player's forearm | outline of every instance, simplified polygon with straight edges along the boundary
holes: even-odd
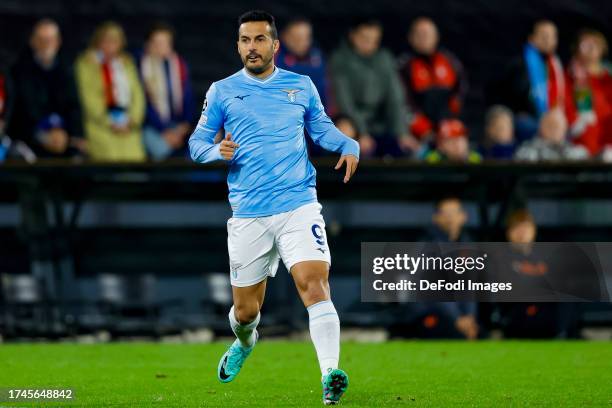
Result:
[[[199,163],[206,163],[218,160],[222,160],[222,157],[220,153],[219,144],[215,144],[211,141],[201,135],[199,130],[197,128],[189,139],[188,143],[189,147],[190,155],[193,161]]]
[[[360,152],[359,143],[353,139],[350,138],[342,133],[334,127],[335,128],[329,130],[320,138],[315,142],[328,151],[333,151],[341,154],[342,155],[352,155],[358,158]]]

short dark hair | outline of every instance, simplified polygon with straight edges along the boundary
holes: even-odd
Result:
[[[530,30],[529,36],[530,36],[534,35],[539,28],[543,25],[547,25],[548,24],[553,25],[556,29],[557,27],[556,25],[552,20],[548,19],[541,19],[534,22],[531,27],[531,32]]]
[[[158,21],[153,24],[149,29],[145,37],[145,40],[148,41],[153,37],[153,35],[158,33],[159,32],[168,32],[173,39],[175,36],[175,31],[173,27],[169,24],[163,21]]]
[[[379,20],[372,17],[357,17],[351,22],[350,27],[350,31],[355,31],[363,27],[374,27],[382,29],[382,24]]]
[[[275,18],[271,14],[261,10],[251,10],[239,16],[238,21],[238,26],[248,22],[258,22],[263,21],[267,22],[270,26],[270,34],[275,41],[278,37],[277,29],[275,23]]]
[[[287,30],[296,25],[303,24],[305,24],[312,25],[311,21],[307,18],[303,16],[296,16],[287,21],[285,25],[283,26],[282,27],[282,31]]]
[[[522,223],[526,222],[536,226],[535,220],[533,216],[529,211],[529,210],[525,208],[521,208],[513,211],[509,215],[506,220],[506,226],[508,230],[513,228]]]
[[[55,26],[57,29],[59,33],[60,31],[59,25],[56,20],[53,19],[48,17],[44,17],[35,23],[31,32],[31,36],[35,34],[37,30],[44,26],[49,25]]]
[[[434,204],[435,212],[439,212],[441,208],[444,203],[451,201],[457,201],[463,208],[463,203],[461,197],[457,194],[449,193],[438,197]]]

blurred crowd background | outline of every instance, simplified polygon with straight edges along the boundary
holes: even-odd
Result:
[[[328,113],[345,133],[359,141],[364,157],[407,157],[434,163],[444,161],[474,163],[489,159],[533,161],[554,160],[612,160],[612,68],[607,60],[608,44],[604,14],[597,2],[583,10],[564,9],[560,5],[547,9],[545,2],[523,17],[516,11],[493,10],[491,5],[467,5],[452,16],[442,6],[437,8],[406,7],[405,16],[390,17],[383,4],[371,12],[330,10],[326,17],[314,6],[276,12],[282,47],[276,58],[277,66],[310,76],[318,89]],[[3,24],[12,34],[4,38],[0,58],[0,131],[3,135],[3,156],[16,155],[31,161],[36,157],[78,157],[109,161],[139,161],[186,157],[186,141],[198,118],[207,85],[233,73],[237,68],[235,17],[229,10],[214,16],[196,9],[188,17],[185,3],[166,11],[142,5],[142,20],[134,17],[138,4],[132,8],[110,1],[96,8],[90,3],[52,2],[28,5],[26,10],[5,5]],[[570,26],[563,20],[580,11]],[[313,156],[326,154],[313,148]],[[475,16],[466,17],[472,7]],[[329,20],[335,14],[343,18]]]
[[[236,48],[238,14],[255,7],[275,14],[281,42],[276,66],[312,77],[326,110],[341,131],[360,142],[363,172],[368,172],[368,162],[385,163],[399,158],[414,159],[414,171],[441,163],[456,165],[486,163],[547,162],[556,166],[568,162],[586,166],[612,161],[612,66],[608,61],[612,3],[604,1],[474,2],[439,0],[425,3],[381,1],[375,3],[333,2],[288,3],[275,0],[211,4],[186,1],[2,1],[0,9],[0,161],[36,163],[46,158],[80,165],[90,162],[188,162],[187,140],[200,114],[207,87],[241,68]],[[49,191],[37,195],[38,186],[21,188],[16,196],[6,193],[0,208],[0,251],[2,283],[0,330],[7,338],[36,335],[52,337],[85,332],[158,335],[205,327],[221,334],[228,330],[225,318],[231,299],[226,271],[224,222],[229,216],[228,205],[216,195],[207,202],[181,203],[181,197],[152,183],[141,191],[156,191],[174,202],[140,199],[137,205],[122,198],[87,205],[73,216],[71,232],[47,219],[50,205],[63,206]],[[521,191],[500,204],[497,225],[484,225],[487,195],[412,184],[395,186],[398,197],[404,189],[415,188],[415,198],[398,201],[363,190],[364,200],[332,200],[322,193],[334,261],[335,301],[346,326],[385,328],[390,336],[480,338],[498,334],[510,337],[581,337],[585,327],[611,327],[612,313],[609,305],[436,303],[369,305],[359,303],[358,251],[360,241],[452,241],[491,240],[527,243],[537,241],[608,241],[612,217],[610,201],[602,191],[580,190],[578,178],[570,181],[572,202],[561,202],[544,190],[536,200]],[[286,334],[300,328],[294,317],[303,313],[286,274],[278,273],[263,315],[271,334]],[[547,261],[520,253],[516,273],[530,276],[536,284]],[[185,182],[218,183],[223,178],[213,172],[207,176],[188,176]],[[310,151],[315,160],[330,154],[312,145]],[[65,179],[65,189],[76,191],[84,187]],[[135,181],[125,176],[127,188],[137,189]],[[441,176],[453,181],[452,171]],[[516,189],[500,182],[500,188]]]

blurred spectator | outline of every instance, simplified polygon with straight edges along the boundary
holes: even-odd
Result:
[[[491,101],[508,106],[515,114],[516,136],[521,141],[532,138],[537,131],[540,117],[552,108],[565,106],[566,87],[562,64],[556,54],[558,41],[557,28],[555,24],[548,20],[540,20],[534,24],[527,43],[524,47],[522,55],[511,62],[501,79],[494,85],[491,94]]]
[[[353,25],[349,33],[348,42],[344,42],[331,58],[331,69],[335,96],[339,112],[352,116],[357,126],[363,156],[388,154],[398,156],[414,149],[414,139],[407,135],[407,118],[404,95],[394,59],[390,52],[380,47],[382,28],[378,21],[367,20]]]
[[[435,211],[432,217],[433,226],[427,233],[426,241],[435,242],[470,242],[471,238],[465,233],[463,229],[468,219],[468,214],[464,209],[461,200],[457,197],[453,196],[449,196],[443,198],[436,203],[435,207]]]
[[[406,90],[408,103],[414,115],[410,127],[411,133],[418,138],[422,138],[428,135],[432,135],[441,120],[458,116],[461,110],[463,97],[467,89],[467,82],[464,75],[462,65],[455,56],[448,51],[439,47],[439,33],[435,24],[430,18],[420,17],[412,23],[408,36],[410,52],[400,60],[400,74]]]
[[[507,220],[506,237],[509,242],[517,244],[529,244],[535,241],[537,231],[537,227],[534,218],[527,209],[517,209],[509,215]]]
[[[482,159],[479,153],[470,149],[469,145],[468,132],[462,122],[457,119],[447,119],[440,123],[436,140],[436,149],[425,152],[424,157],[427,162],[432,163],[448,162],[461,163],[479,163]]]
[[[458,332],[462,337],[472,340],[477,338],[479,330],[476,316],[477,312],[477,302],[425,302],[415,307],[426,309],[425,318],[421,321],[426,330],[430,326],[444,326],[444,322],[451,322],[450,326],[440,332],[443,337],[454,337],[453,332]],[[470,237],[463,229],[468,219],[467,213],[464,209],[461,200],[453,195],[443,198],[436,203],[435,211],[432,217],[433,226],[428,232],[425,239],[428,242],[438,243],[461,242],[467,242],[471,241]],[[441,280],[447,276],[439,276]]]
[[[574,282],[568,282],[567,275],[561,274],[562,280],[566,282],[555,282],[555,272],[561,272],[559,262],[572,262],[571,260],[559,259],[558,253],[551,257],[546,250],[540,250],[532,244],[536,241],[537,226],[533,217],[527,209],[518,209],[511,213],[507,219],[506,238],[511,244],[511,258],[506,266],[510,270],[500,271],[500,276],[505,278],[512,277],[513,289],[517,296],[536,297],[545,297],[544,293],[553,287],[565,294],[565,286],[571,286]],[[508,303],[498,303],[505,337],[526,337],[530,338],[551,337],[576,337],[576,308],[574,304],[568,303]]]
[[[317,89],[324,107],[328,110],[327,97],[327,93],[326,64],[320,49],[313,45],[312,26],[309,20],[302,18],[295,18],[287,23],[280,36],[281,44],[279,51],[276,56],[276,66],[300,74],[309,76]]]
[[[484,159],[495,159],[500,160],[513,158],[516,148],[514,136],[514,132],[513,113],[507,108],[501,105],[497,105],[490,108],[487,112],[485,118],[485,133],[483,143],[481,149],[481,153]]]
[[[567,70],[568,104],[568,117],[572,125],[570,131],[575,143],[582,145],[593,155],[599,154],[606,145],[612,144],[612,67],[609,63],[603,62],[603,57],[607,54],[608,44],[605,37],[600,32],[593,30],[583,30],[578,36],[573,57]]]
[[[567,121],[563,113],[560,110],[556,109],[548,112],[542,117],[538,134],[534,139],[523,143],[519,148],[515,156],[516,160],[533,161],[566,160],[580,160],[588,158],[588,152],[583,146],[571,144],[567,139]]]
[[[186,156],[186,139],[190,132],[195,110],[193,98],[193,92],[190,81],[188,66],[182,57],[174,51],[174,30],[168,25],[161,23],[154,26],[147,35],[145,47],[138,57],[139,68],[147,102],[146,113],[143,131],[143,138],[146,149],[150,157],[156,160],[164,159],[170,156]]]
[[[131,56],[124,52],[126,44],[123,28],[113,22],[105,22],[97,28],[92,38],[89,48],[80,55],[76,63],[76,69],[80,95],[83,104],[85,128],[91,158],[95,160],[122,160],[141,161],[145,159],[145,152],[143,144],[141,127],[145,111],[145,103],[143,91],[139,81],[137,69]]]
[[[30,146],[39,157],[64,157],[73,156],[85,149],[81,119],[81,113],[72,68],[62,57],[60,52],[61,40],[59,27],[54,20],[44,19],[36,23],[31,33],[29,47],[20,56],[12,69],[15,96],[14,111],[9,125],[8,134],[14,138],[22,140]]]
[[[12,140],[7,134],[7,125],[10,121],[12,110],[12,106],[14,91],[10,77],[7,73],[9,71],[3,67],[0,67],[0,164],[8,159],[21,159],[26,161],[32,163],[36,160],[36,156],[32,150],[22,141],[18,140]]]

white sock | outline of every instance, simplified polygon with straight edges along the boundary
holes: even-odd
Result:
[[[337,312],[331,300],[316,303],[308,307],[310,335],[316,350],[322,375],[326,375],[329,371],[338,368],[340,339],[340,324]]]
[[[231,328],[243,347],[252,347],[255,343],[256,339],[255,330],[260,320],[260,314],[258,313],[257,317],[251,322],[247,324],[242,324],[238,322],[235,316],[234,309],[233,305],[229,313],[229,319]]]

